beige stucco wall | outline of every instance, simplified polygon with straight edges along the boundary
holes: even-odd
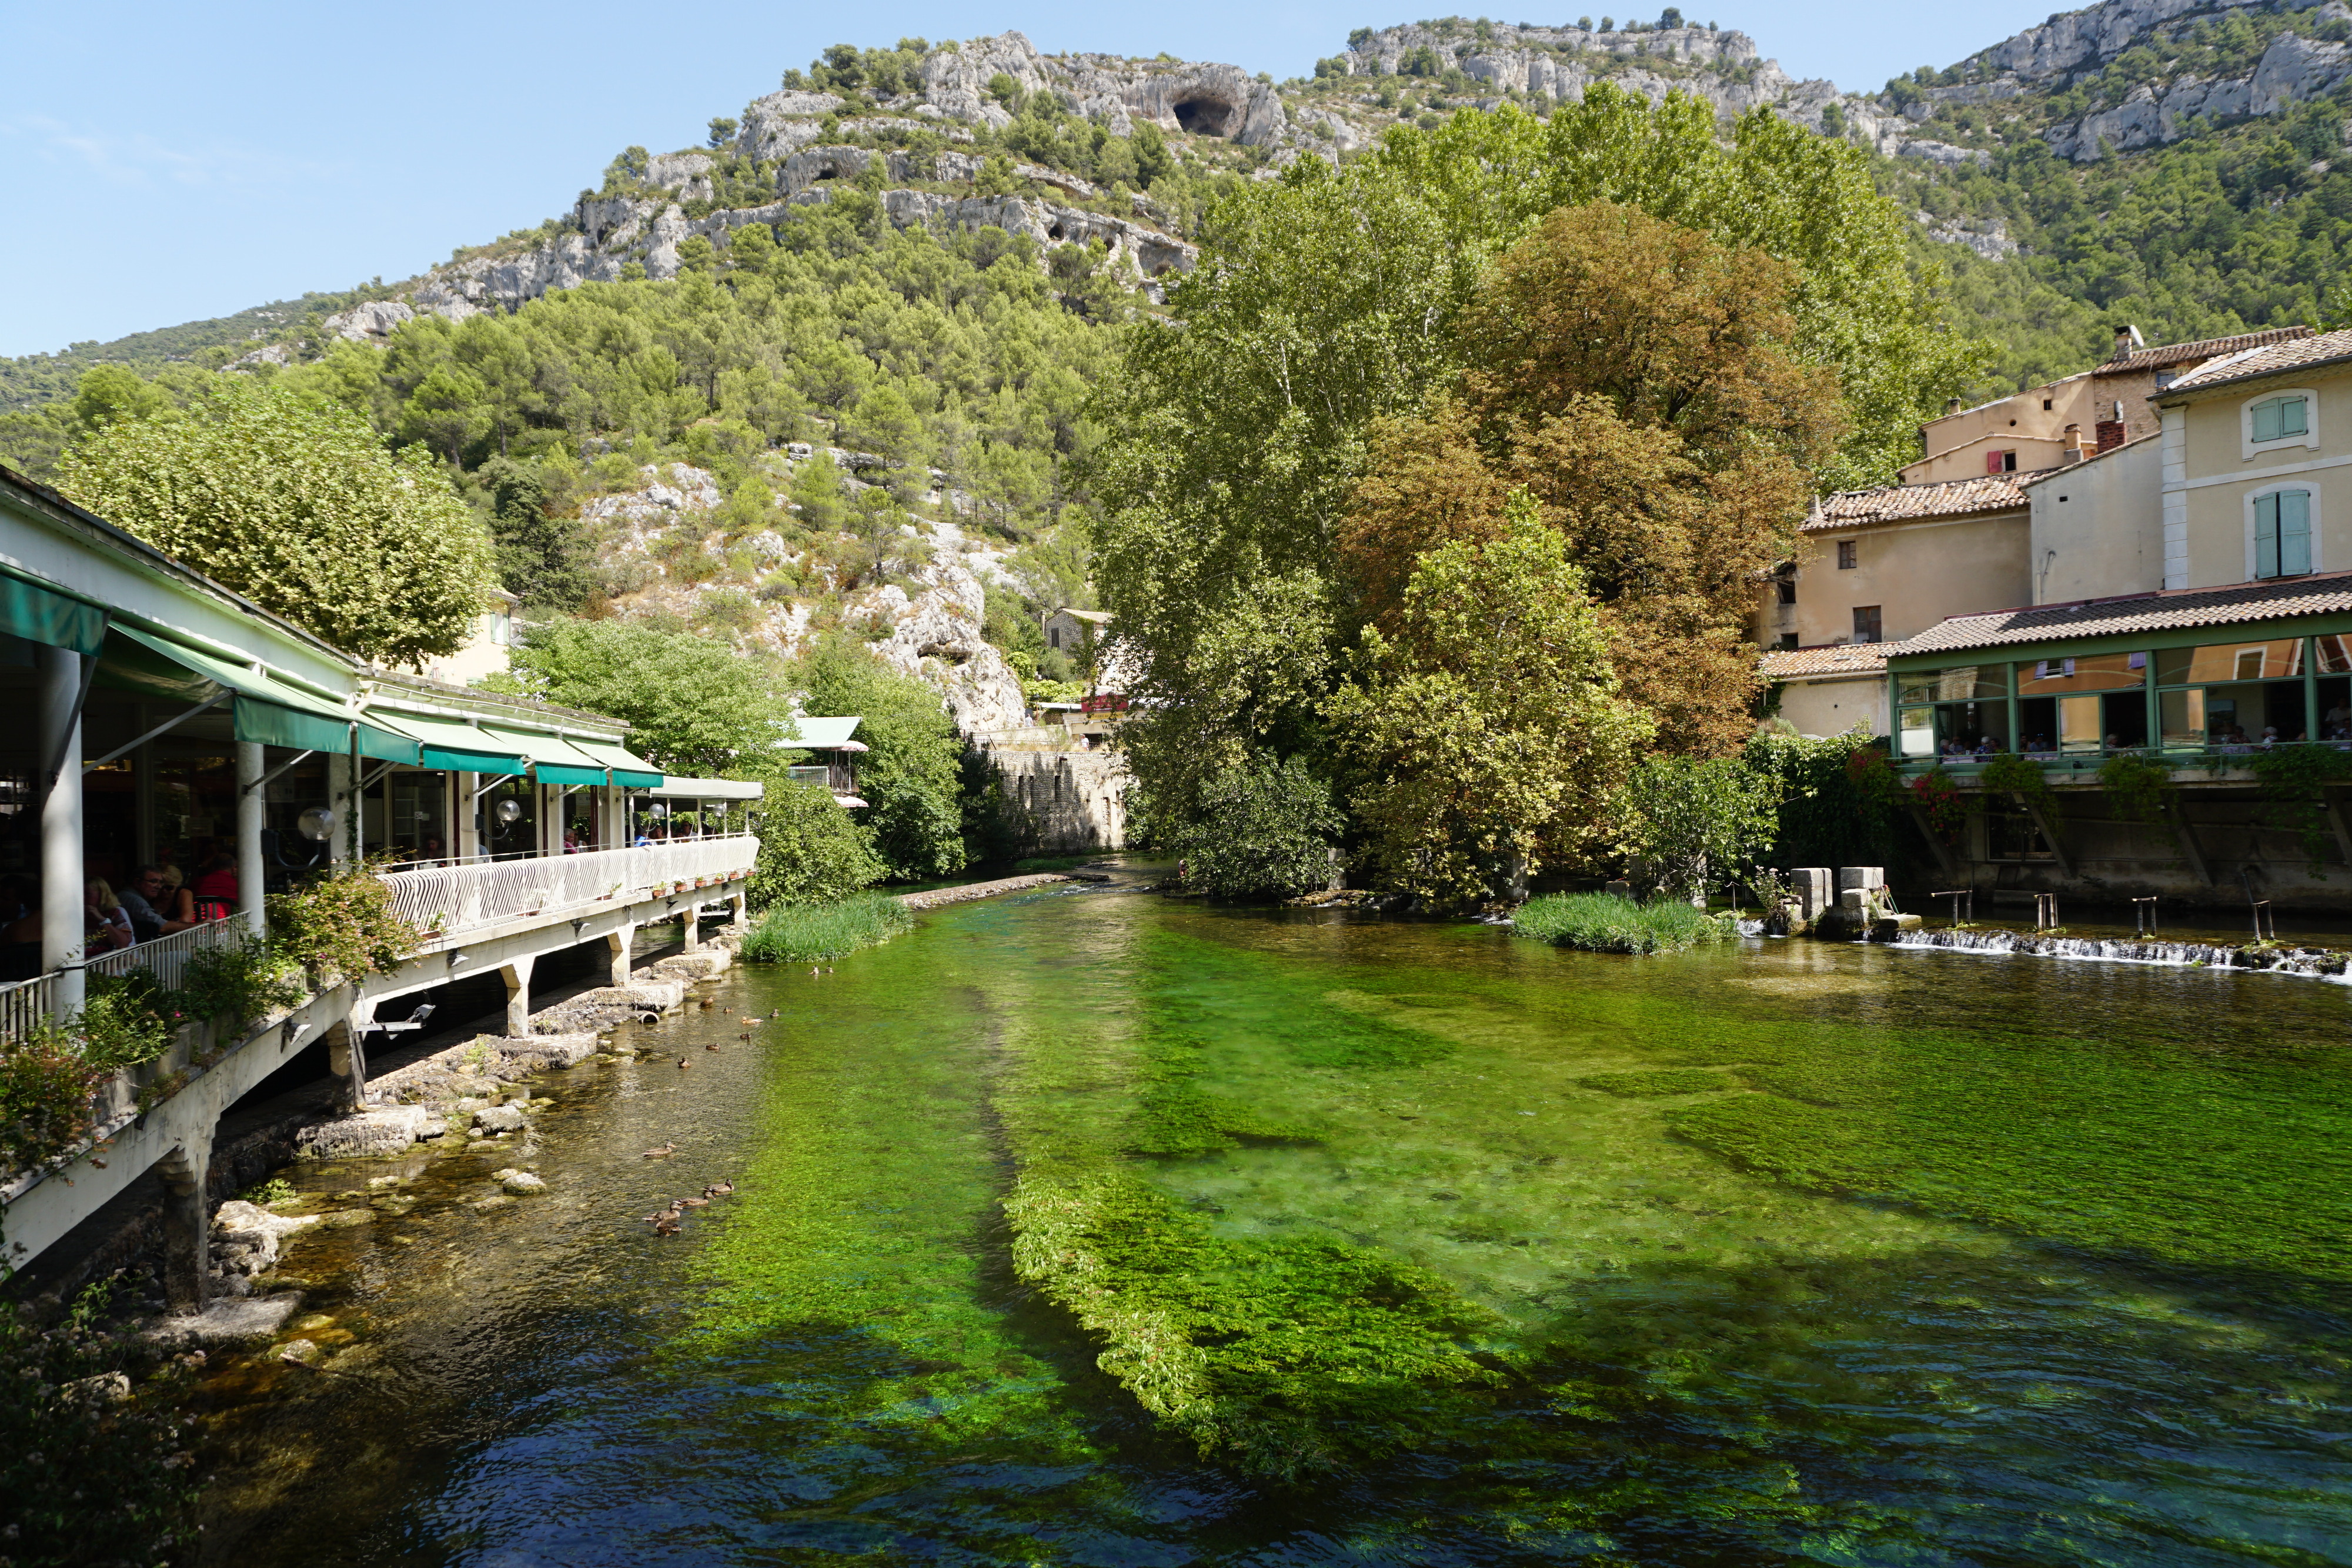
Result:
[[[1795,621],[1801,647],[1853,642],[1853,611],[1856,606],[1880,605],[1883,642],[1906,639],[1953,615],[2010,608],[2031,603],[2029,512],[2020,509],[2003,513],[1808,534],[1801,544]],[[1837,568],[1837,541],[1849,538],[1856,542],[1858,565],[1850,570]]]
[[[1838,735],[1864,725],[1871,736],[1887,734],[1885,677],[1882,672],[1865,678],[1851,676],[1811,681],[1792,680],[1781,687],[1778,715],[1806,736],[1818,737]]]
[[[2176,456],[2164,478],[2164,501],[2184,538],[2173,553],[2184,560],[2178,587],[2210,587],[2251,580],[2252,498],[2284,484],[2311,492],[2313,499],[2313,571],[2352,570],[2352,376],[2341,369],[2287,375],[2217,392],[2170,411],[2179,425]],[[2250,404],[2284,392],[2306,392],[2313,399],[2310,436],[2249,454],[2244,411]]]
[[[2035,482],[2028,488],[2032,509],[2030,560],[2035,603],[2059,603],[2158,590],[2164,586],[2160,442],[2144,440]]]
[[[1906,483],[1924,483],[1980,476],[1986,474],[1985,453],[1995,450],[2016,450],[2019,474],[2063,466],[2071,426],[2084,452],[2095,449],[2097,423],[2121,415],[2126,442],[2155,434],[2160,424],[2160,413],[2149,401],[2155,390],[2154,371],[2109,374],[2095,370],[2028,389],[2012,397],[1931,422],[1921,428],[1926,456],[1900,471]]]
[[[503,606],[499,610],[478,616],[472,636],[455,653],[425,659],[422,673],[434,679],[458,685],[469,685],[484,676],[509,668],[510,639],[514,623],[510,610]]]

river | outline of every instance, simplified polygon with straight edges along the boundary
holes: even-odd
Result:
[[[737,969],[701,1009],[643,1031],[660,1054],[551,1074],[531,1147],[415,1159],[415,1181],[372,1224],[299,1238],[284,1267],[311,1281],[305,1330],[337,1353],[318,1371],[260,1357],[219,1367],[199,1396],[211,1434],[207,1559],[241,1564],[1001,1563],[2179,1564],[2352,1563],[2352,1061],[2346,988],[2327,981],[1781,941],[1650,960],[1561,953],[1490,927],[1325,913],[1219,911],[1112,885],[959,904],[829,971]],[[639,1217],[723,1178],[738,1186],[658,1239]],[[324,1204],[388,1167],[355,1165],[288,1173]],[[487,1207],[491,1170],[522,1159],[549,1191]]]

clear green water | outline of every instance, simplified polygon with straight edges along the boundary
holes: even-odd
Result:
[[[1902,1564],[2352,1563],[2352,1080],[2345,988],[2312,981],[1781,943],[1641,961],[1560,952],[1482,927],[1223,912],[1095,889],[953,906],[826,975],[739,971],[707,1010],[650,1031],[689,1055],[558,1074],[534,1159],[550,1196],[474,1211],[509,1151],[422,1160],[414,1209],[304,1242],[287,1261],[356,1343],[322,1375],[262,1362],[223,1371],[207,1391],[221,1465],[206,1535],[219,1562],[498,1564],[656,1563]],[[660,1241],[635,1217],[723,1175],[741,1189]],[[778,1008],[753,1049],[734,1019]],[[322,1192],[382,1166],[306,1176]]]

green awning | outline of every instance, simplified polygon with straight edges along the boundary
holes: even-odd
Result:
[[[595,762],[610,769],[612,784],[627,788],[648,789],[664,783],[664,774],[651,764],[633,755],[620,742],[586,737],[570,737],[569,744]]]
[[[421,766],[427,768],[514,776],[520,776],[529,770],[530,758],[507,743],[507,737],[449,717],[420,715],[405,711],[370,709],[370,719],[410,736],[422,746]]]
[[[107,634],[108,616],[103,610],[15,574],[0,572],[0,631],[29,641],[71,650],[88,657],[100,653]]]
[[[530,759],[535,778],[541,783],[600,786],[606,782],[606,769],[603,764],[575,748],[562,737],[512,727],[485,723],[482,727],[483,733],[512,745]]]
[[[253,669],[133,628],[116,624],[99,673],[111,684],[150,695],[201,701],[205,694],[224,688],[234,693],[234,733],[236,740],[313,751],[346,754],[356,737],[362,756],[415,764],[418,749],[415,739],[383,728],[333,704]]]

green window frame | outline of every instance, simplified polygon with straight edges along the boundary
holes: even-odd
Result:
[[[2299,394],[2266,399],[2253,404],[2250,410],[2251,439],[2256,444],[2308,435],[2308,397]]]
[[[2281,490],[2254,497],[2255,578],[2259,580],[2305,575],[2312,571],[2310,529],[2310,492],[2302,490]]]

